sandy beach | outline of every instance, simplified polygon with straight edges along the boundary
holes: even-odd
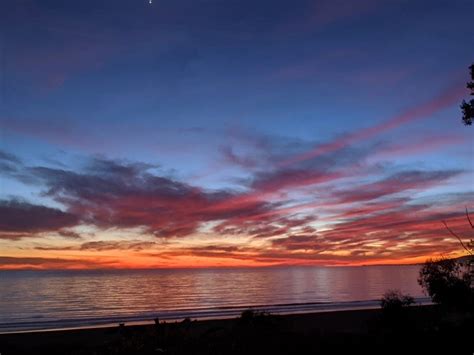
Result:
[[[355,353],[398,353],[402,352],[441,353],[447,348],[453,354],[472,354],[473,346],[469,339],[473,324],[473,317],[467,314],[445,311],[436,306],[415,306],[394,318],[389,318],[379,309],[327,312],[323,313],[284,315],[251,315],[234,319],[197,321],[185,320],[178,322],[161,322],[157,325],[128,325],[103,328],[6,334],[0,335],[0,351],[1,355],[20,354],[224,354],[268,354],[332,353],[337,352]]]

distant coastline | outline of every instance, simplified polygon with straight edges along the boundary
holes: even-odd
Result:
[[[285,264],[278,265],[244,266],[226,266],[184,267],[173,267],[123,268],[124,267],[116,268],[53,268],[49,269],[39,268],[16,268],[0,269],[0,272],[7,271],[36,271],[53,272],[96,271],[102,271],[106,272],[113,271],[178,271],[221,270],[237,270],[241,269],[243,270],[247,269],[251,270],[260,269],[296,268],[349,268],[372,267],[385,267],[416,266],[420,266],[424,263],[420,262],[420,263],[374,264],[344,265],[322,265],[300,264],[293,264],[289,265]],[[456,258],[457,259],[464,260],[465,256]]]

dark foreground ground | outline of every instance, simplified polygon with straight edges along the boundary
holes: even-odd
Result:
[[[248,314],[240,319],[200,321],[187,321],[154,325],[46,332],[0,335],[0,355],[21,354],[200,354],[363,354],[369,353],[386,354],[474,354],[474,325],[472,315],[460,312],[449,312],[433,306],[411,307],[392,316],[383,315],[381,310],[364,310],[278,316]]]

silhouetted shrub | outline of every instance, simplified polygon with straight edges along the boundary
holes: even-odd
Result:
[[[457,260],[442,258],[437,260],[427,260],[420,271],[418,282],[428,294],[431,298],[433,302],[446,306],[458,308],[468,308],[472,306],[473,291],[470,287],[470,275]]]
[[[381,305],[382,309],[399,309],[403,307],[408,306],[414,303],[414,298],[407,294],[403,294],[398,290],[388,290],[383,296],[381,300]]]
[[[254,324],[258,323],[259,324],[263,322],[267,319],[269,318],[270,314],[267,312],[262,311],[258,311],[251,309],[247,309],[242,312],[239,320],[240,324],[248,325],[249,324]]]
[[[414,298],[407,294],[403,294],[398,290],[388,290],[383,296],[381,300],[381,306],[384,313],[395,313],[401,311],[403,307],[407,307],[414,303]]]

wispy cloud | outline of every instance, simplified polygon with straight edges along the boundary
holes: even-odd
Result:
[[[456,169],[434,170],[392,169],[378,168],[374,170],[364,162],[372,150],[346,147],[326,154],[320,159],[297,162],[299,168],[285,169],[280,167],[254,171],[251,178],[243,184],[244,190],[237,191],[230,189],[211,190],[159,174],[156,165],[130,161],[111,160],[101,157],[91,157],[83,167],[74,169],[28,166],[9,153],[5,153],[0,157],[12,166],[13,172],[3,171],[3,175],[43,188],[43,195],[62,205],[63,210],[22,201],[10,200],[1,202],[0,228],[2,239],[18,240],[50,233],[69,238],[70,243],[60,245],[34,245],[36,253],[67,251],[76,253],[131,252],[144,256],[148,253],[164,256],[176,255],[223,260],[229,258],[241,264],[250,263],[262,265],[279,264],[329,263],[340,264],[392,261],[405,258],[411,259],[435,253],[441,244],[446,252],[454,252],[457,244],[447,240],[440,220],[447,220],[453,227],[462,229],[462,205],[470,199],[468,195],[454,195],[450,198],[443,197],[444,206],[437,205],[436,199],[414,200],[412,194],[441,186],[460,176],[465,171]],[[75,229],[87,225],[96,227],[100,231],[140,228],[126,240],[87,240]],[[192,240],[198,235],[217,236],[234,239],[247,238],[249,245],[229,245],[219,243],[212,248],[193,245]],[[159,244],[152,238],[163,238],[174,246],[158,252]],[[312,191],[303,201],[291,197],[296,191]],[[366,183],[339,184],[341,180],[355,178]],[[140,234],[145,234],[148,240],[136,239]],[[273,148],[268,148],[268,154],[273,154]]]
[[[95,269],[120,267],[120,265],[117,260],[112,260],[108,261],[103,259],[83,258],[58,258],[36,257],[14,257],[0,256],[0,261],[1,269]]]
[[[413,192],[427,189],[434,185],[440,185],[448,179],[458,175],[463,171],[451,171],[445,170],[443,171],[405,171],[397,173],[382,180],[363,185],[358,185],[353,188],[334,192],[333,195],[340,203],[349,203],[369,201],[383,197],[392,195],[403,192],[409,191]]]
[[[369,139],[386,132],[397,128],[405,124],[429,117],[435,113],[458,103],[460,99],[464,96],[466,91],[462,85],[458,84],[445,90],[435,97],[424,103],[411,108],[380,123],[351,133],[343,136],[332,141],[318,146],[306,152],[284,160],[279,163],[279,166],[284,167],[303,161],[315,158],[329,153],[360,141]]]

